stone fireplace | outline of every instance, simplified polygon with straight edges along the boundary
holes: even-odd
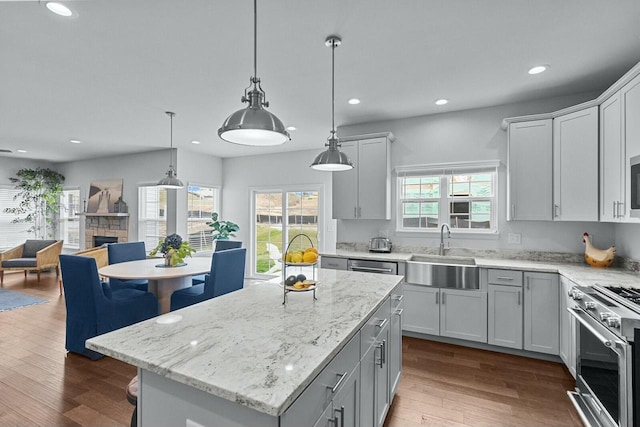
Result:
[[[116,238],[118,242],[127,242],[129,230],[129,213],[84,213],[85,219],[85,250],[96,246],[95,238],[106,237]]]

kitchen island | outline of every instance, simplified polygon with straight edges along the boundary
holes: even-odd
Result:
[[[360,361],[362,354],[377,344],[377,332],[387,330],[392,307],[390,297],[394,292],[401,293],[402,276],[393,276],[319,269],[315,302],[310,292],[290,293],[286,305],[282,305],[282,289],[278,284],[263,283],[88,340],[86,346],[91,349],[138,367],[140,386],[138,401],[138,420],[141,425],[194,426],[205,425],[252,426],[287,425],[287,411],[299,414],[289,417],[291,426],[300,421],[299,415],[306,412],[308,417],[320,416],[332,399],[327,393],[338,390],[345,374],[356,370],[344,368],[344,360],[356,360],[358,382]],[[380,354],[373,361],[382,367],[387,355],[399,354],[400,339],[380,345]],[[330,383],[320,385],[324,395],[314,399],[304,395],[300,402],[311,402],[306,409],[295,400],[307,389],[313,391],[317,380],[331,377]],[[343,374],[325,373],[335,364]]]

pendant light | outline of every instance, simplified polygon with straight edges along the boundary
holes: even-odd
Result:
[[[173,149],[172,140],[173,130],[172,123],[175,113],[167,111],[166,113],[170,118],[171,126],[170,153],[169,151],[170,157],[169,168],[166,174],[166,177],[162,178],[157,184],[158,188],[159,187],[170,189],[179,189],[184,187],[183,183],[177,178],[177,174],[173,167]]]
[[[269,107],[269,103],[265,99],[265,93],[261,87],[260,80],[257,76],[257,0],[254,0],[254,74],[250,79],[250,85],[245,90],[244,95],[241,99],[241,103],[249,103],[248,107],[232,113],[218,130],[219,137],[226,141],[236,144],[254,146],[270,146],[279,145],[291,139],[280,119],[265,109]]]
[[[334,59],[335,48],[341,45],[341,39],[336,36],[330,36],[325,40],[325,45],[332,48],[332,127],[328,141],[325,145],[327,149],[316,157],[310,167],[317,170],[324,171],[344,171],[352,169],[354,166],[348,156],[339,149],[341,145],[336,135],[335,124],[335,57]]]

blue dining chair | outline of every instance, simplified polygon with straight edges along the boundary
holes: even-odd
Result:
[[[241,289],[244,283],[246,248],[236,248],[213,253],[210,273],[206,275],[205,283],[196,285],[175,291],[172,295],[170,309],[173,311],[182,308]]]
[[[144,242],[138,241],[136,242],[131,242],[113,243],[107,245],[108,251],[108,259],[109,265],[130,261],[146,259],[146,252]],[[148,280],[142,279],[124,279],[110,278],[109,283],[112,290],[133,289],[144,291],[148,291]]]
[[[230,249],[239,248],[242,246],[242,241],[222,240],[216,240],[214,246],[214,251],[216,252]],[[194,276],[192,278],[192,285],[197,285],[205,282],[205,274]]]
[[[112,290],[108,283],[101,282],[98,273],[96,262],[94,258],[75,255],[60,255],[60,265],[62,273],[66,307],[66,349],[71,352],[81,354],[93,360],[100,359],[103,355],[85,347],[85,341],[90,338],[157,316],[159,312],[158,301],[152,293],[133,289]]]

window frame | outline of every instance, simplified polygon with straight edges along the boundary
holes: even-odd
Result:
[[[163,191],[168,192],[168,190],[164,188],[160,188],[154,183],[141,183],[137,185],[137,195],[138,199],[136,216],[137,220],[137,235],[138,241],[142,241],[145,242],[145,247],[147,254],[156,247],[161,238],[165,238],[165,235],[159,235],[155,244],[151,244],[145,237],[144,232],[146,228],[141,225],[151,220],[141,217],[141,212],[143,205],[143,201],[141,195],[142,188],[157,188],[158,191]],[[160,219],[154,220],[157,222],[165,222],[165,231],[168,225],[168,214],[169,206],[167,205],[164,213],[164,217],[158,217],[160,218],[164,218],[164,220]],[[168,193],[166,196],[168,204]]]
[[[33,233],[28,232],[27,229],[31,226],[27,223],[12,223],[10,219],[7,223],[2,222],[3,226],[3,233],[2,238],[0,241],[0,250],[10,249],[19,245],[25,242],[25,240],[34,238]],[[12,185],[8,185],[0,184],[0,191],[7,192],[7,198],[6,199],[8,204],[2,203],[0,207],[0,216],[4,217],[6,215],[8,219],[14,215],[11,214],[4,214],[4,208],[10,207],[14,207],[13,201],[13,197],[20,192]],[[1,195],[0,200],[1,201],[5,200],[4,195]]]
[[[465,234],[472,236],[495,238],[499,233],[498,215],[499,205],[499,193],[500,161],[482,161],[478,162],[452,163],[425,165],[398,166],[394,171],[396,183],[395,189],[396,217],[395,231],[399,233],[416,234],[438,234],[443,224],[450,225],[451,218],[450,203],[455,200],[471,202],[489,200],[491,204],[490,223],[492,227],[488,229],[474,228],[451,228],[451,233],[460,235]],[[438,227],[404,227],[403,222],[403,201],[412,200],[417,202],[424,201],[438,200]],[[492,196],[466,196],[455,199],[451,194],[452,189],[450,185],[452,176],[473,174],[492,174]],[[404,199],[402,189],[403,179],[410,176],[418,177],[437,176],[440,184],[439,199]]]
[[[80,205],[81,201],[81,188],[77,185],[72,187],[64,187],[62,192],[60,195],[60,199],[59,204],[61,205],[57,217],[58,226],[57,229],[57,235],[59,239],[64,241],[63,248],[70,249],[79,250],[81,237],[80,232],[81,229],[80,224],[80,216],[77,214],[83,212],[79,209],[85,209]],[[65,196],[65,192],[70,192],[72,191],[77,191],[78,197],[78,205],[75,214],[70,216],[63,213],[63,202],[62,198]],[[78,228],[78,244],[76,245],[68,243],[68,239],[64,239],[63,233],[64,223],[67,222],[72,222],[76,224]]]
[[[298,184],[294,185],[255,187],[249,187],[250,206],[249,219],[250,234],[249,241],[247,243],[248,261],[249,265],[248,270],[251,278],[269,280],[279,279],[283,272],[279,272],[277,277],[261,273],[256,273],[256,266],[257,260],[255,242],[257,233],[255,220],[256,214],[256,194],[265,193],[281,193],[284,195],[291,192],[318,192],[318,197],[317,248],[321,253],[324,247],[325,219],[325,186],[322,184]],[[284,252],[289,242],[284,240],[287,233],[283,232],[282,251]],[[282,202],[282,208],[283,216],[287,209],[286,204],[287,200],[284,196]]]
[[[213,212],[221,213],[221,200],[222,190],[220,185],[207,184],[195,181],[197,182],[187,182],[186,188],[187,192],[185,211],[186,213],[186,218],[185,223],[187,240],[189,237],[189,222],[201,222],[204,220],[202,219],[197,220],[189,218],[189,187],[198,186],[212,189],[214,195],[213,197],[214,201]],[[214,246],[210,249],[199,249],[194,246],[198,253],[213,253]],[[207,218],[205,222],[210,222],[212,218]]]

